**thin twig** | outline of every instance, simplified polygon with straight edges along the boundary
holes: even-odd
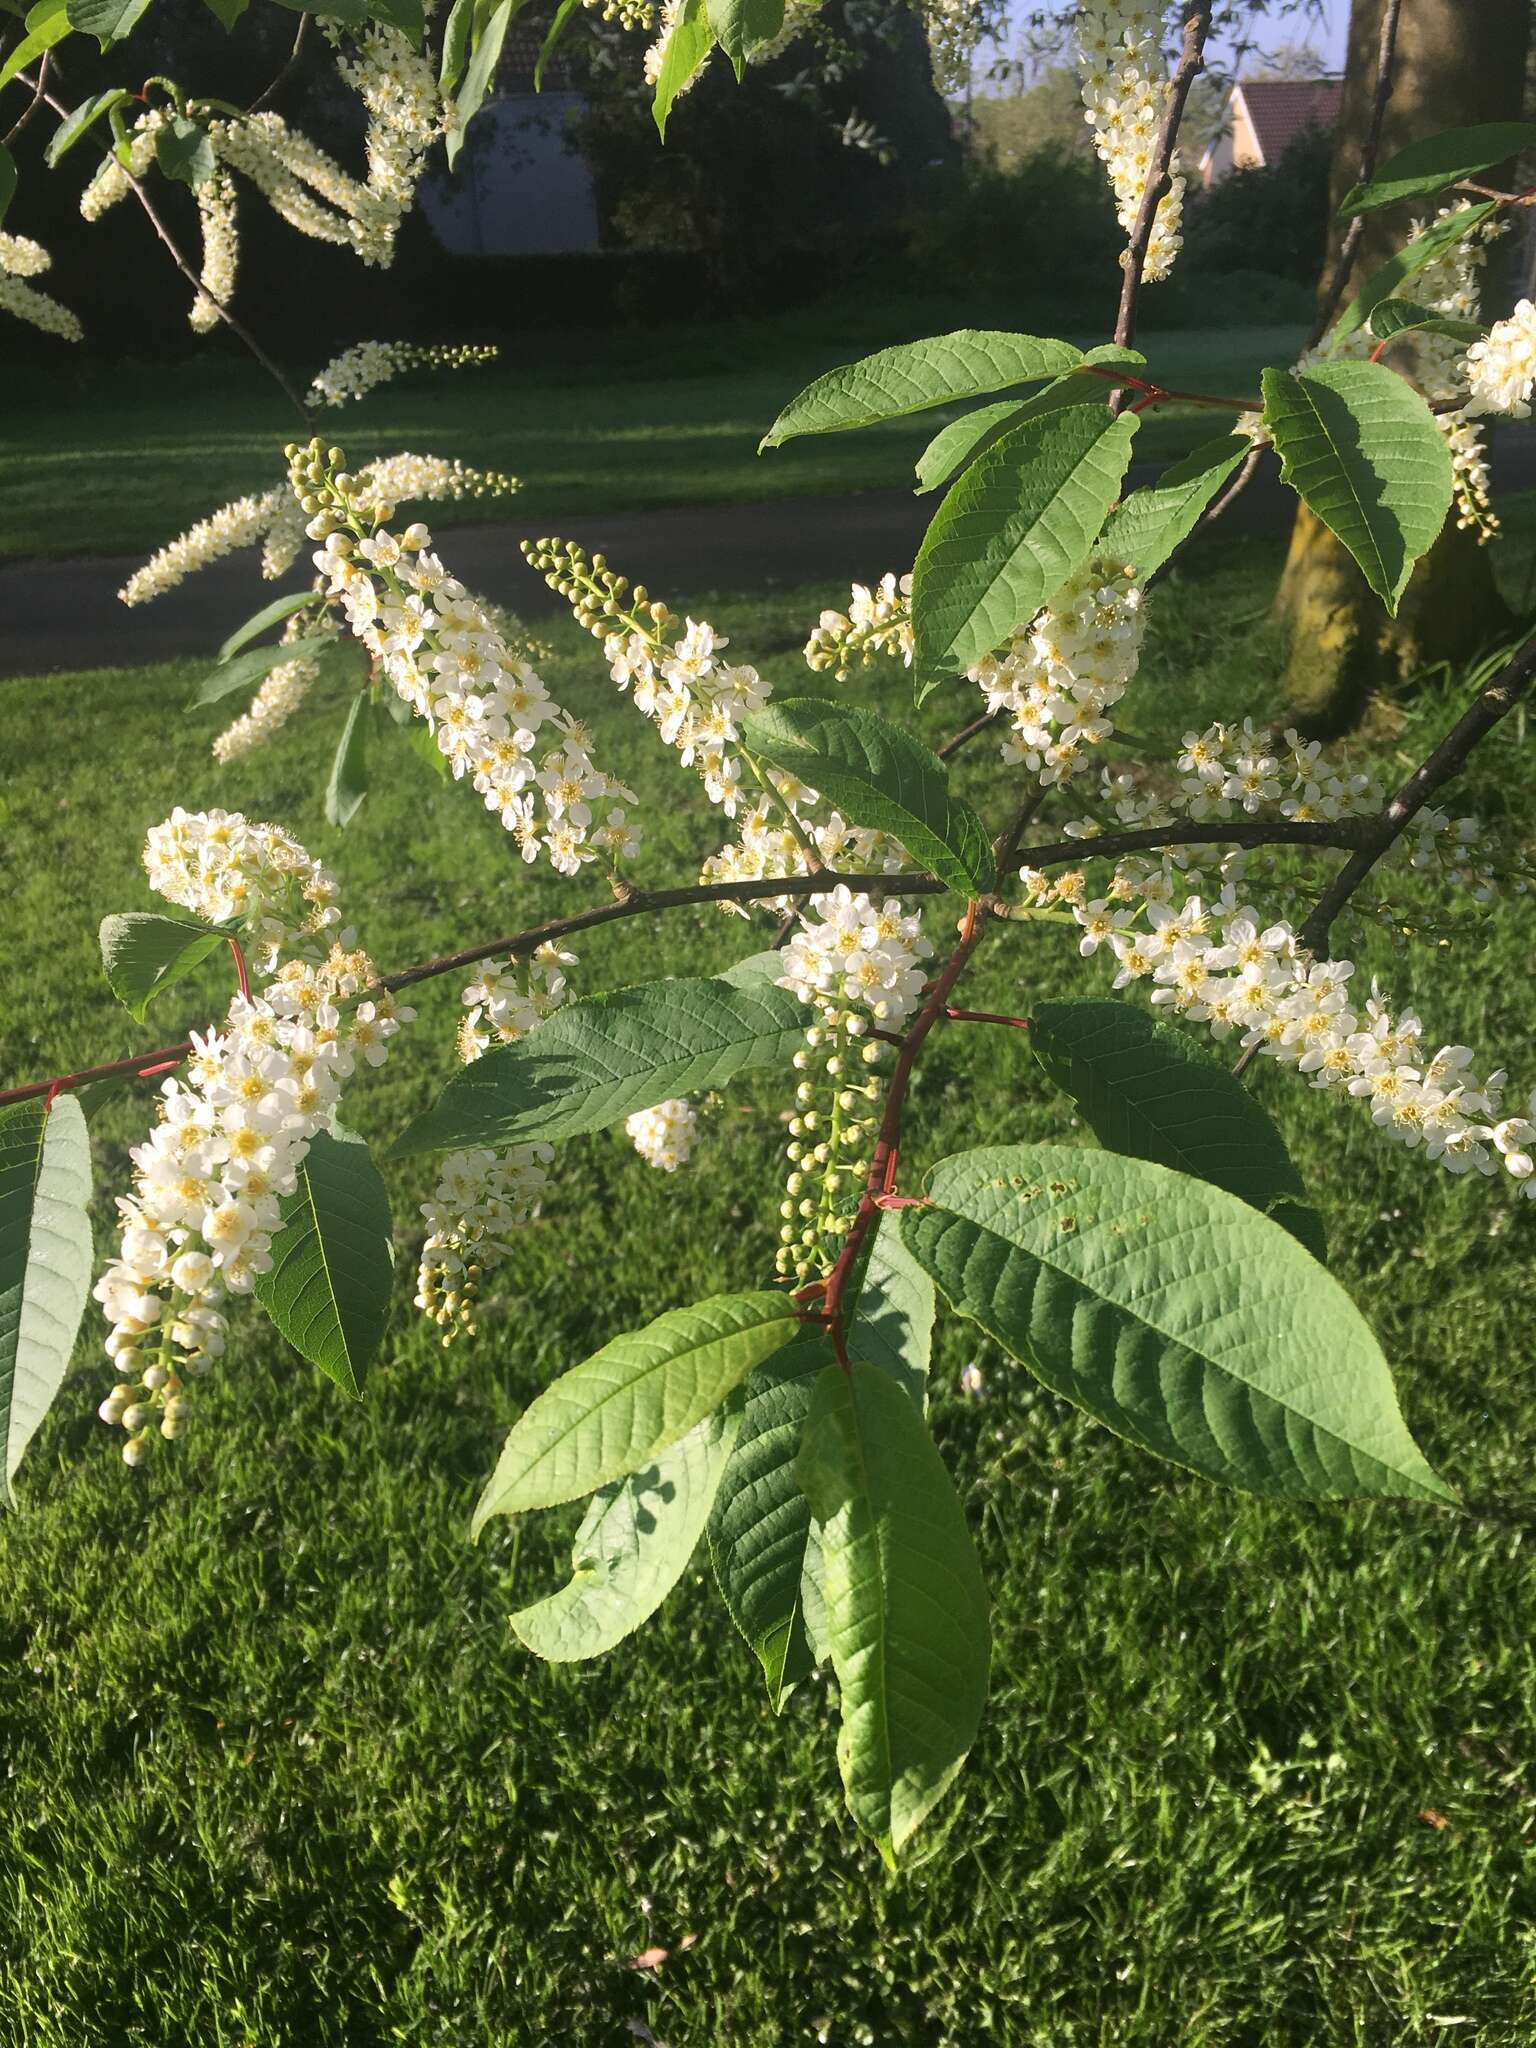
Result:
[[[949,738],[937,750],[937,757],[941,760],[948,760],[965,747],[970,741],[998,723],[1004,715],[1002,708],[981,715]]]
[[[1536,640],[1534,636],[1478,695],[1460,719],[1402,785],[1382,812],[1370,821],[1365,840],[1331,882],[1297,934],[1300,945],[1318,959],[1327,959],[1330,928],[1346,903],[1435,792],[1459,773],[1473,749],[1508,713],[1529,688],[1536,673]]]
[[[141,180],[119,162],[118,167],[157,235],[179,270],[201,297],[206,298],[220,319],[227,325],[276,383],[307,425],[310,421],[310,412],[284,373],[245,326],[222,301],[206,288],[165,225]],[[38,83],[36,87],[52,111],[67,119],[72,111]],[[25,85],[35,84],[23,74],[18,74]]]
[[[294,42],[286,59],[276,75],[260,95],[246,110],[247,115],[257,113],[269,102],[286,80],[298,61],[304,44],[309,16],[301,12]]]
[[[30,122],[45,98],[46,84],[52,56],[52,51],[43,51],[39,66],[38,75],[29,104],[0,141],[0,147],[8,147],[13,144]]]
[[[1369,184],[1376,167],[1387,105],[1392,95],[1395,49],[1402,0],[1386,0],[1381,23],[1377,67],[1369,122],[1355,183]],[[1364,232],[1365,216],[1357,214],[1351,221],[1325,285],[1319,289],[1319,313],[1308,346],[1315,346],[1323,337],[1338,310]]]
[[[1139,296],[1158,206],[1172,184],[1171,165],[1179,128],[1193,80],[1203,67],[1204,46],[1210,27],[1213,0],[1195,0],[1185,20],[1183,47],[1171,87],[1140,208],[1125,257],[1125,269],[1114,337],[1115,344],[1127,348],[1135,338]]]

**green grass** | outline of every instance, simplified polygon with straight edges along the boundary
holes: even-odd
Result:
[[[827,1685],[809,1684],[776,1723],[701,1566],[645,1632],[593,1667],[542,1668],[515,1647],[504,1617],[561,1575],[568,1517],[538,1517],[467,1544],[468,1512],[509,1421],[540,1385],[617,1329],[769,1269],[785,1082],[762,1081],[723,1103],[685,1175],[659,1183],[615,1135],[567,1146],[554,1199],[495,1282],[479,1340],[444,1354],[412,1316],[408,1248],[387,1353],[358,1404],[288,1356],[252,1308],[180,1443],[131,1476],[91,1411],[107,1381],[94,1308],[75,1369],[21,1472],[26,1507],[0,1531],[1,2040],[41,2048],[623,2044],[637,2022],[673,2048],[806,2043],[1168,2048],[1518,2048],[1536,2036],[1532,1575],[1526,1519],[1381,1505],[1296,1506],[1232,1496],[1142,1456],[1047,1395],[959,1324],[943,1326],[934,1375],[933,1425],[964,1494],[996,1605],[993,1693],[975,1756],[911,1869],[891,1883],[841,1812]],[[345,835],[322,824],[319,791],[339,714],[316,709],[238,770],[218,771],[205,750],[220,710],[183,719],[186,666],[0,684],[4,959],[0,1081],[167,1040],[225,1000],[216,974],[163,1000],[141,1033],[110,1002],[94,958],[98,917],[151,902],[136,863],[144,828],[179,801],[280,818],[335,867],[364,942],[389,966],[522,924],[590,893],[521,866],[487,817],[400,745]],[[1470,1500],[1528,1500],[1536,1415],[1528,1336],[1536,1316],[1536,1206],[1436,1172],[1284,1074],[1256,1075],[1326,1214],[1337,1270],[1381,1333],[1419,1441]],[[1280,654],[1260,614],[1273,558],[1215,549],[1158,597],[1136,726],[1173,734],[1221,709],[1267,710]],[[1061,1135],[1066,1121],[1016,1033],[953,1028],[924,1056],[913,1097],[907,1172],[980,1137]],[[1526,927],[1517,906],[1410,966],[1370,941],[1359,956],[1419,990],[1431,1038],[1464,1039],[1533,1079]],[[592,708],[604,755],[642,785],[655,880],[684,876],[714,835],[574,630],[562,629],[550,679],[563,700]],[[718,965],[760,942],[738,923],[704,912],[617,926],[580,944],[580,988]],[[395,1060],[348,1091],[348,1121],[385,1141],[429,1098],[448,1066],[457,989],[434,983]],[[1059,931],[1017,929],[986,942],[965,999],[990,1009],[1105,985]],[[824,591],[706,603],[737,649],[786,682]],[[1531,827],[1529,752],[1513,724],[1478,762],[1467,795]],[[149,1104],[141,1090],[99,1111],[97,1246]],[[1007,808],[1009,777],[978,748],[961,785],[994,818]],[[1383,758],[1410,758],[1447,700],[1424,700]],[[389,1176],[405,1237],[426,1176],[416,1163]],[[930,702],[933,732],[970,714],[960,690]],[[961,1401],[957,1373],[977,1357],[987,1398]],[[673,1953],[654,1974],[626,1966],[652,1943]],[[905,688],[888,675],[868,687],[897,711]]]
[[[578,339],[564,355],[506,347],[506,361],[488,369],[414,378],[327,417],[325,426],[354,456],[406,448],[513,473],[525,481],[516,506],[519,521],[912,484],[912,463],[956,407],[867,432],[806,439],[759,458],[756,445],[786,400],[821,372],[866,351],[942,327],[930,312],[841,333],[795,319],[781,330]],[[0,432],[0,556],[59,556],[153,549],[222,502],[281,480],[281,447],[296,431],[292,412],[256,366],[214,355],[179,366],[86,367],[32,380],[27,408],[15,408]],[[1160,375],[1178,386],[1247,395],[1263,363],[1292,361],[1303,337],[1289,328],[1155,334],[1145,349]],[[1220,414],[1172,406],[1142,422],[1137,459],[1169,459],[1223,428]],[[434,525],[495,515],[494,509],[474,500],[437,510]]]

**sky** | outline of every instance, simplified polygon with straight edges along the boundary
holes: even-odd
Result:
[[[1342,72],[1351,0],[1321,0],[1314,19],[1302,14],[1275,17],[1265,35],[1261,22],[1257,40],[1270,47],[1283,42],[1309,43],[1323,55],[1331,72]],[[1212,42],[1212,55],[1222,69],[1230,68],[1230,48],[1219,37]],[[1013,19],[1022,19],[1032,8],[1022,0],[1014,0]]]

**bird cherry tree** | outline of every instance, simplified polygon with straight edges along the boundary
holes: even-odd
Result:
[[[1519,852],[1441,798],[1536,671],[1536,638],[1510,650],[1431,753],[1392,791],[1296,732],[1220,724],[1170,740],[1163,761],[1126,766],[1113,745],[1169,562],[1264,446],[1391,609],[1448,517],[1493,531],[1480,433],[1488,414],[1526,414],[1536,376],[1536,308],[1485,324],[1477,296],[1486,247],[1527,194],[1487,180],[1536,135],[1504,126],[1426,138],[1378,169],[1371,149],[1346,215],[1411,199],[1425,216],[1298,364],[1266,369],[1257,395],[1175,391],[1135,344],[1140,293],[1168,273],[1179,244],[1178,123],[1210,29],[1210,5],[1189,5],[1170,74],[1162,7],[1096,0],[1077,16],[1084,106],[1128,236],[1116,329],[1102,344],[980,330],[916,340],[830,371],[785,404],[763,446],[962,404],[918,460],[920,487],[943,493],[909,575],[886,574],[816,623],[805,650],[815,688],[779,696],[727,638],[563,538],[523,545],[600,645],[622,718],[639,714],[676,758],[678,800],[720,814],[720,845],[696,877],[668,881],[647,867],[643,805],[604,762],[604,739],[554,698],[518,622],[463,586],[412,507],[513,480],[403,451],[357,459],[313,424],[388,376],[474,363],[476,351],[359,344],[292,393],[305,419],[268,491],[219,508],[142,568],[122,596],[143,603],[221,552],[258,545],[271,576],[309,549],[313,576],[230,634],[198,700],[256,692],[214,747],[222,760],[255,748],[313,690],[341,708],[325,814],[344,825],[363,795],[374,714],[441,766],[443,798],[574,884],[570,913],[507,935],[451,934],[440,958],[385,968],[365,948],[370,911],[282,825],[215,810],[146,821],[144,871],[165,912],[102,905],[103,972],[136,1021],[215,953],[230,959],[230,1004],[175,1044],[0,1094],[0,1401],[7,1485],[61,1381],[91,1294],[103,1310],[110,1381],[99,1407],[131,1468],[181,1434],[258,1312],[352,1396],[387,1345],[394,1240],[417,1251],[417,1306],[448,1342],[473,1336],[477,1304],[576,1136],[622,1127],[651,1168],[681,1171],[699,1134],[697,1099],[767,1067],[789,1097],[774,1268],[723,1270],[720,1293],[623,1332],[554,1378],[510,1430],[471,1523],[585,1501],[568,1583],[510,1617],[529,1649],[557,1661],[604,1654],[653,1614],[701,1544],[775,1706],[819,1663],[836,1677],[840,1765],[851,1813],[893,1862],[965,1761],[988,1691],[988,1596],[963,1508],[924,1417],[935,1315],[965,1318],[1057,1392],[1144,1449],[1224,1485],[1300,1499],[1374,1494],[1456,1505],[1405,1426],[1385,1355],[1335,1276],[1306,1186],[1241,1071],[1263,1058],[1465,1182],[1536,1193],[1536,1114],[1471,1047],[1436,1044],[1403,991],[1370,984],[1329,943],[1341,912],[1375,871],[1402,862],[1485,904],[1522,873]],[[273,113],[201,100],[186,80],[136,81],[73,105],[61,94],[65,38],[94,32],[132,77],[130,32],[150,0],[40,0],[14,35],[0,78],[55,125],[47,161],[99,147],[81,205],[90,218],[136,200],[195,289],[194,325],[233,324],[236,192],[249,184],[298,229],[382,263],[428,151],[461,145],[519,0],[458,0],[441,24],[412,0],[355,0],[303,13],[368,112],[365,175],[350,174]],[[1060,1141],[1023,1145],[1005,1126],[934,1162],[907,1114],[912,1078],[935,1036],[958,1031],[983,1063],[991,1030],[1023,1027],[1064,1108]],[[606,33],[646,43],[659,126],[718,46],[738,70],[818,26],[803,0],[609,0]],[[773,921],[725,974],[585,991],[572,941],[607,924],[704,904]],[[1070,944],[1105,968],[1105,995],[994,1017],[964,1007],[964,980],[980,950]],[[371,1068],[399,1054],[449,1067],[438,1097],[389,1147],[418,1181],[421,1222],[398,1227],[359,1118]],[[93,1260],[85,1090],[120,1077],[156,1084],[105,1259]],[[878,666],[962,704],[967,721],[937,753],[859,697]],[[1214,437],[1149,481],[1127,484],[1141,418],[1175,399],[1210,410]],[[67,336],[71,317],[29,282],[47,259],[9,236],[0,306]],[[461,984],[465,1017],[453,1051],[421,1045],[409,992],[444,975]],[[985,819],[952,783],[956,758],[999,741],[1009,800]],[[162,183],[191,185],[205,240],[199,269],[160,218]],[[940,0],[934,33],[964,42],[965,10]]]

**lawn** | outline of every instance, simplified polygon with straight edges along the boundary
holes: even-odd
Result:
[[[933,1381],[933,1426],[964,1494],[996,1605],[992,1697],[976,1754],[913,1867],[892,1883],[840,1810],[827,1684],[808,1684],[777,1723],[700,1565],[644,1633],[592,1667],[541,1668],[512,1642],[504,1616],[562,1574],[565,1517],[499,1524],[471,1548],[467,1515],[508,1423],[539,1386],[617,1329],[769,1271],[787,1078],[736,1091],[710,1116],[695,1165],[661,1185],[615,1135],[569,1145],[553,1201],[494,1284],[481,1338],[444,1353],[414,1319],[407,1256],[386,1356],[357,1404],[289,1356],[252,1310],[181,1442],[131,1476],[92,1411],[107,1382],[95,1309],[58,1408],[22,1467],[25,1510],[0,1529],[0,1909],[11,1967],[0,1974],[0,2040],[57,2048],[203,2042],[234,2048],[602,2044],[1135,2048],[1516,2048],[1536,2036],[1531,1487],[1536,1206],[1435,1171],[1341,1107],[1261,1064],[1252,1083],[1280,1122],[1329,1224],[1334,1266],[1381,1334],[1417,1436],[1478,1512],[1248,1500],[1155,1463],[1053,1399],[960,1324],[942,1325]],[[144,828],[179,802],[281,819],[335,867],[363,942],[391,967],[530,922],[592,893],[516,863],[492,821],[400,744],[345,834],[323,825],[320,796],[338,712],[316,708],[240,768],[221,772],[206,751],[223,706],[184,719],[187,666],[0,683],[6,999],[0,1013],[0,1084],[173,1039],[226,999],[217,976],[174,992],[137,1032],[100,981],[93,932],[103,913],[151,905],[136,859]],[[1262,617],[1273,554],[1215,547],[1158,595],[1134,725],[1153,734],[1272,704],[1279,651]],[[1463,906],[1411,962],[1351,928],[1355,956],[1421,992],[1430,1037],[1465,1040],[1533,1079],[1528,933],[1518,905],[1479,923]],[[1067,1123],[1018,1034],[954,1025],[920,1065],[911,1118],[911,1169],[978,1139],[1059,1136]],[[550,680],[647,796],[650,880],[683,878],[715,836],[574,628],[559,627]],[[659,927],[622,923],[578,944],[580,988],[722,965],[762,941],[727,917],[683,911]],[[430,1097],[448,1065],[457,989],[431,983],[397,1059],[348,1093],[348,1120],[384,1142]],[[1106,986],[1059,931],[1015,928],[984,946],[965,999],[998,1008]],[[767,600],[672,592],[784,683],[823,589]],[[1533,827],[1528,742],[1512,721],[1475,763],[1466,796]],[[140,1092],[98,1111],[98,1247],[148,1104]],[[1449,700],[1428,695],[1373,752],[1393,772],[1413,758]],[[994,819],[1007,811],[1009,779],[984,745],[962,760],[961,785]],[[971,715],[960,685],[925,708],[934,735]],[[428,1192],[418,1164],[390,1172],[398,1218]],[[957,1392],[970,1359],[984,1369],[984,1399]],[[899,709],[901,677],[857,685]]]
[[[907,310],[835,330],[824,313],[751,327],[571,337],[508,344],[504,362],[487,369],[411,378],[325,419],[351,452],[432,452],[522,477],[518,519],[551,523],[573,515],[911,485],[913,463],[935,431],[962,409],[944,409],[863,433],[804,440],[759,458],[756,444],[787,399],[821,372],[875,348],[943,328],[942,315]],[[57,556],[151,550],[222,502],[281,480],[281,446],[295,433],[295,417],[257,366],[211,354],[177,366],[83,367],[29,376],[28,403],[0,426],[0,556]],[[1155,334],[1146,349],[1159,374],[1177,386],[1248,395],[1263,364],[1291,362],[1304,339],[1298,329],[1251,328]],[[1179,405],[1144,420],[1137,459],[1169,459],[1221,429],[1221,416]],[[485,504],[470,500],[438,510],[435,524],[486,516]],[[294,368],[301,385],[317,365]]]

